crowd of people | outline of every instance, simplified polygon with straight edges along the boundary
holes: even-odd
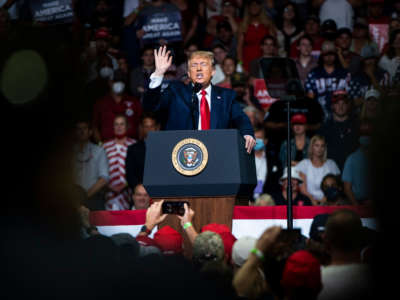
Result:
[[[325,197],[320,187],[322,178],[329,174],[340,176],[348,203],[356,205],[368,203],[367,163],[363,157],[367,150],[371,129],[386,95],[395,94],[399,76],[398,64],[400,23],[397,0],[387,4],[380,0],[354,1],[256,1],[104,1],[71,1],[73,16],[70,21],[55,25],[50,21],[36,20],[35,7],[29,4],[21,5],[16,1],[3,1],[1,35],[5,41],[12,38],[15,27],[32,23],[39,28],[54,27],[76,42],[79,59],[73,63],[78,65],[84,85],[81,103],[77,109],[82,115],[75,125],[85,122],[90,130],[90,142],[104,148],[109,166],[108,175],[99,169],[90,182],[81,174],[77,183],[88,191],[89,198],[98,193],[105,199],[103,209],[117,210],[134,208],[132,197],[136,185],[143,182],[142,152],[139,159],[130,157],[129,149],[139,142],[142,146],[148,130],[164,130],[166,116],[162,114],[148,115],[144,97],[151,81],[150,76],[155,70],[154,49],[165,45],[172,55],[172,62],[163,77],[161,88],[165,89],[171,81],[179,81],[189,85],[187,60],[194,51],[205,50],[213,52],[215,68],[212,84],[236,91],[236,99],[258,132],[256,152],[257,186],[249,200],[250,205],[258,204],[257,198],[264,194],[272,195],[281,193],[283,176],[287,165],[286,116],[282,101],[269,95],[269,83],[264,78],[274,75],[278,69],[272,69],[278,58],[287,58],[291,61],[279,61],[295,67],[294,75],[301,82],[297,99],[291,110],[292,138],[290,142],[291,164],[303,179],[295,188],[309,199],[301,202],[326,206]],[[77,169],[90,168],[90,155],[86,146],[81,145],[76,154]],[[93,194],[91,190],[101,177],[108,182]],[[265,62],[271,62],[270,75],[264,76]],[[118,118],[123,118],[124,125],[117,129]],[[149,122],[155,122],[151,129],[142,129]],[[89,155],[86,162],[81,162],[84,155]],[[155,39],[155,27],[160,36]],[[169,32],[170,27],[177,29]]]
[[[376,234],[362,226],[360,218],[350,210],[341,210],[329,216],[317,216],[311,226],[310,239],[279,227],[268,228],[259,239],[245,237],[237,239],[222,224],[210,224],[201,229],[192,227],[191,220],[195,213],[188,206],[180,219],[184,236],[164,225],[151,239],[148,234],[166,217],[160,211],[160,202],[153,203],[143,184],[147,134],[152,131],[165,130],[165,115],[146,110],[146,96],[155,67],[155,49],[165,45],[172,57],[172,64],[164,74],[160,89],[165,90],[174,80],[190,85],[187,60],[195,50],[206,50],[213,54],[215,63],[212,84],[235,92],[235,99],[252,124],[256,141],[254,149],[257,178],[257,185],[249,199],[249,206],[287,205],[288,162],[291,166],[292,205],[316,206],[321,205],[370,205],[376,193],[384,196],[384,190],[371,191],[371,166],[380,175],[383,171],[368,159],[372,152],[386,167],[391,167],[371,145],[371,136],[376,128],[376,121],[385,109],[386,97],[397,97],[400,77],[400,1],[364,0],[298,0],[288,1],[258,0],[169,0],[132,0],[118,1],[96,0],[32,1],[0,0],[0,94],[5,132],[7,149],[5,188],[6,211],[18,212],[23,218],[2,218],[5,246],[1,251],[8,258],[6,267],[10,292],[15,299],[40,290],[43,297],[76,297],[79,290],[81,298],[124,297],[133,291],[149,297],[283,299],[347,299],[380,297],[372,291],[370,262]],[[145,227],[136,238],[126,234],[104,237],[90,224],[89,212],[99,210],[124,210],[128,209],[147,210]],[[286,141],[287,125],[285,103],[267,92],[270,87],[263,69],[268,62],[278,75],[281,61],[295,68],[299,83],[290,113],[292,140]],[[193,249],[189,259],[182,243],[188,238]],[[387,150],[393,145],[382,142]],[[289,149],[292,161],[286,161]],[[160,289],[152,290],[155,281]]]

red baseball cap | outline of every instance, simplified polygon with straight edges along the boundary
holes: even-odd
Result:
[[[224,224],[210,223],[211,224],[204,225],[201,230],[201,232],[207,231],[211,231],[217,233],[228,232],[230,233],[231,231],[228,226]]]
[[[294,124],[305,124],[307,123],[307,119],[305,115],[300,113],[296,114],[294,114],[291,118],[291,123]]]
[[[165,226],[160,229],[154,234],[154,241],[156,244],[161,250],[164,255],[170,255],[179,254],[183,252],[183,248],[182,245],[183,239],[182,237],[176,230],[169,226]]]
[[[98,29],[95,33],[95,39],[109,39],[111,38],[111,34],[109,33],[108,29],[105,28],[102,28]]]
[[[223,241],[225,254],[228,260],[228,262],[231,262],[232,252],[233,246],[237,239],[236,238],[231,232],[221,232],[223,233],[219,233]]]
[[[211,223],[202,227],[201,232],[207,231],[211,231],[216,233],[220,235],[221,239],[223,240],[225,255],[228,259],[228,263],[229,262],[231,261],[232,251],[233,245],[237,239],[236,238],[231,232],[231,231],[228,226],[224,224]]]
[[[304,250],[300,250],[292,254],[286,261],[281,281],[281,285],[286,289],[306,288],[318,295],[322,288],[321,276],[320,263],[310,252]]]
[[[348,99],[348,94],[346,90],[337,90],[332,93],[331,103],[335,103],[340,100],[344,100],[347,101]]]

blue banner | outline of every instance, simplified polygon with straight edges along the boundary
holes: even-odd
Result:
[[[72,0],[30,0],[30,7],[33,21],[40,22],[51,24],[56,24],[71,23],[74,18],[74,13],[72,5]]]
[[[143,20],[143,29],[145,33],[142,39],[146,43],[157,43],[161,38],[169,42],[176,42],[182,40],[181,25],[181,16],[179,12],[166,12],[158,13],[147,16],[145,20]]]

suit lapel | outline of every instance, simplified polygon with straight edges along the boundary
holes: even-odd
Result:
[[[192,120],[191,111],[192,113],[192,96],[193,88],[191,84],[187,85],[185,85],[185,88],[181,90],[182,92],[182,96],[181,94],[182,100],[188,108],[190,112],[190,120]],[[199,114],[198,107],[195,107],[195,126],[196,130],[198,128],[198,124]],[[194,95],[194,97],[197,97],[197,95]]]
[[[222,115],[221,109],[222,107],[222,98],[220,94],[220,91],[212,85],[211,94],[211,105],[210,124],[210,129],[216,129],[218,128],[218,124],[219,118],[217,117]]]

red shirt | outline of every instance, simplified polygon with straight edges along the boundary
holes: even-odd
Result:
[[[94,108],[93,119],[94,127],[98,129],[100,133],[102,141],[108,140],[114,138],[114,132],[113,125],[114,119],[117,115],[122,114],[126,116],[128,121],[128,127],[127,136],[138,140],[138,126],[140,118],[142,114],[142,107],[140,101],[133,97],[126,95],[122,95],[122,101],[119,103],[116,102],[113,97],[109,94],[101,99],[95,104]]]
[[[257,24],[259,25],[250,24],[247,29],[246,33],[244,35],[243,53],[242,57],[243,63],[243,68],[247,71],[249,71],[249,66],[251,61],[262,56],[261,44],[262,40],[266,35],[270,34],[269,28],[262,24]]]

